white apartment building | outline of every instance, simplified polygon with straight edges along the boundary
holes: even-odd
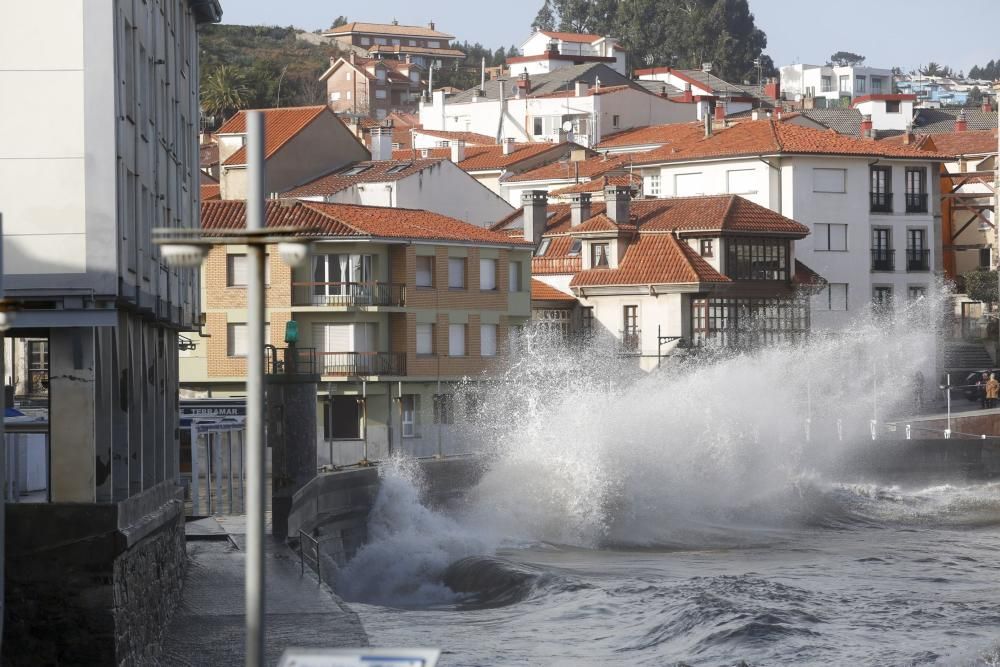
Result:
[[[853,98],[852,107],[860,112],[864,118],[870,119],[872,128],[876,131],[889,130],[905,131],[913,125],[915,95],[903,94],[871,94]]]
[[[516,76],[526,72],[531,75],[547,73],[567,66],[589,62],[602,62],[623,75],[628,75],[627,60],[627,53],[617,40],[609,36],[551,31],[536,31],[521,46],[521,56],[508,57],[507,61],[511,74]]]
[[[795,64],[780,67],[780,88],[785,94],[787,99],[800,100],[807,97],[820,98],[835,102],[842,97],[854,98],[859,96],[891,94],[893,90],[892,81],[892,73],[890,69],[862,66],[851,66]]]
[[[698,118],[702,119],[702,113],[721,105],[724,110],[723,115],[740,113],[764,106],[771,107],[779,97],[781,93],[777,79],[769,79],[759,88],[746,85],[738,86],[730,83],[704,70],[688,70],[669,67],[654,67],[636,70],[635,74],[640,81],[655,81],[664,83],[682,92],[683,98],[700,102],[704,99],[711,104],[698,104],[699,112]]]
[[[513,81],[486,81],[485,90],[474,89],[449,97],[439,91],[434,93],[431,101],[420,105],[420,121],[424,129],[470,132],[521,142],[548,142],[573,141],[584,146],[595,146],[605,136],[630,128],[695,120],[698,116],[695,102],[655,95],[603,64],[570,66],[539,78],[525,75]]]
[[[942,252],[938,168],[948,157],[908,146],[854,138],[774,120],[746,121],[682,148],[675,154],[658,152],[633,167],[644,178],[643,191],[646,196],[679,197],[698,195],[736,194],[810,227],[810,236],[796,244],[794,255],[828,282],[826,289],[815,297],[812,306],[812,328],[837,329],[873,308],[888,309],[925,294],[941,264]]]
[[[59,586],[65,590],[64,605],[52,610],[44,596],[30,605],[14,603],[7,616],[19,618],[20,637],[29,645],[34,624],[52,641],[51,618],[60,617],[69,628],[76,616],[91,638],[66,633],[59,654],[98,664],[131,664],[125,643],[154,644],[163,628],[119,626],[129,601],[118,598],[118,587],[140,579],[149,605],[166,608],[184,565],[166,563],[178,552],[183,559],[183,521],[179,495],[177,372],[178,332],[197,328],[200,309],[197,272],[165,265],[150,238],[154,227],[197,228],[199,224],[199,55],[197,25],[222,19],[219,0],[39,0],[0,3],[0,193],[6,298],[18,312],[8,335],[47,341],[48,399],[48,459],[46,504],[30,506],[31,519],[19,524],[28,505],[8,504],[7,582],[22,592],[7,599],[30,599],[33,586]],[[91,555],[81,571],[66,544],[86,545]],[[151,559],[124,560],[147,548],[162,549],[164,564]],[[31,656],[31,649],[18,649],[18,637],[7,634],[4,651]]]

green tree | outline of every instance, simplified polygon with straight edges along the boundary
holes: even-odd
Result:
[[[830,55],[829,64],[843,66],[858,66],[863,64],[866,60],[865,56],[851,52],[842,50]]]
[[[551,0],[545,0],[531,25],[532,31],[541,31],[539,30],[552,31],[555,29],[556,19]]]
[[[982,92],[978,86],[974,86],[969,92],[964,106],[974,108],[981,107],[983,103],[984,97]]]
[[[965,292],[971,299],[987,303],[996,303],[998,300],[998,276],[996,271],[978,270],[963,274],[963,278],[965,283]]]
[[[205,77],[201,85],[201,106],[206,114],[214,117],[217,121],[221,121],[237,111],[246,107],[250,90],[247,85],[245,74],[238,68],[226,65],[220,65]]]
[[[330,27],[332,29],[348,24],[347,16],[342,15],[335,18]]]
[[[930,61],[924,67],[919,69],[920,73],[926,76],[940,76],[945,77],[952,76],[953,73],[950,67],[942,65],[934,61]]]

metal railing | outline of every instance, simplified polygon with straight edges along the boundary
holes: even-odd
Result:
[[[325,352],[320,354],[320,371],[322,375],[355,377],[388,375],[393,376],[401,376],[406,374],[406,353],[392,352]]]
[[[929,249],[911,248],[907,248],[906,253],[907,261],[906,266],[906,270],[912,272],[929,270]]]
[[[319,585],[323,584],[319,540],[308,533],[300,529],[298,533],[299,543],[300,567],[300,576],[304,576],[306,563],[316,573]]]
[[[344,307],[389,306],[401,307],[405,305],[405,284],[376,282],[293,282],[293,306],[329,306]]]
[[[265,345],[265,374],[272,375],[284,374],[289,375],[315,375],[317,371],[317,353],[315,348],[280,348],[270,345]]]
[[[905,193],[905,209],[907,213],[926,213],[928,210],[928,197],[927,193]]]
[[[883,248],[871,249],[872,259],[872,271],[894,271],[894,250]]]
[[[582,268],[581,258],[578,256],[574,257],[555,257],[551,258],[537,257],[532,259],[532,274],[549,274],[572,273],[579,272]]]
[[[891,213],[893,210],[893,194],[890,192],[870,192],[870,211],[878,213]]]
[[[638,329],[628,329],[619,331],[620,341],[619,349],[621,354],[639,354],[641,351],[641,331]]]

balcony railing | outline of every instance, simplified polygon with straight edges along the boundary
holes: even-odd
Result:
[[[392,306],[401,307],[405,305],[405,285],[397,283],[367,282],[294,282],[293,305],[306,306],[360,307],[365,306]]]
[[[358,377],[369,376],[401,376],[406,374],[406,358],[405,353],[390,352],[326,352],[320,354],[320,370],[322,375],[330,376]]]
[[[871,192],[870,207],[870,212],[879,213],[891,213],[893,210],[893,196],[891,192]]]
[[[907,259],[906,270],[913,272],[929,270],[929,249],[916,249],[908,248],[906,251]]]
[[[265,345],[265,373],[269,375],[315,375],[317,371],[317,354],[315,348],[280,348],[270,345]]]
[[[872,249],[872,271],[894,271],[894,250],[882,248],[880,249]]]
[[[620,341],[620,352],[623,354],[639,354],[641,351],[641,331],[638,329],[628,329],[619,331]]]
[[[579,272],[582,268],[581,258],[578,256],[573,257],[555,257],[551,258],[537,257],[532,259],[532,274],[550,274],[573,273]]]
[[[905,197],[906,213],[926,213],[928,210],[927,206],[928,198],[927,193],[906,193]]]

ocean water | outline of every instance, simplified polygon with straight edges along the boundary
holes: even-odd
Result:
[[[421,478],[414,464],[402,459],[382,468],[383,484],[369,523],[369,542],[338,575],[337,589],[359,613],[374,646],[434,646],[444,649],[441,665],[924,665],[1000,665],[1000,483],[942,479],[880,480],[851,464],[879,441],[871,439],[871,426],[907,411],[917,370],[932,379],[937,300],[928,300],[877,326],[859,325],[848,334],[754,352],[703,354],[643,376],[598,343],[587,349],[557,345],[538,334],[524,341],[517,362],[506,375],[477,390],[480,413],[465,437],[484,463],[484,476],[465,498],[445,510],[421,504]]]

